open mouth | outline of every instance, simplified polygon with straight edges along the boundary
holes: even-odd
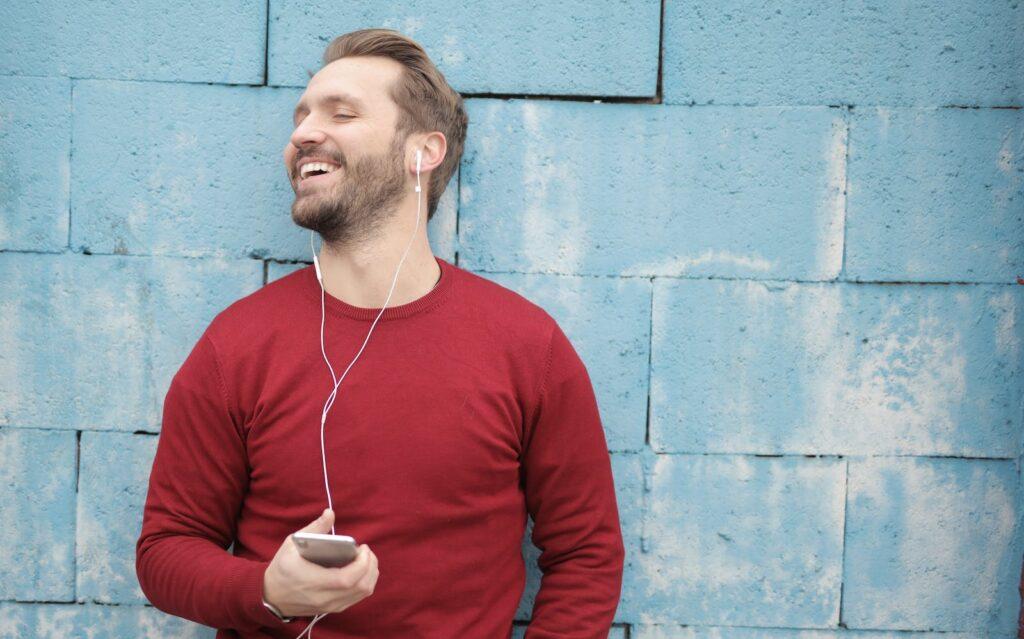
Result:
[[[330,174],[338,171],[340,167],[324,163],[315,162],[308,163],[301,167],[297,183],[300,185],[307,183],[311,183],[315,184],[325,181]]]

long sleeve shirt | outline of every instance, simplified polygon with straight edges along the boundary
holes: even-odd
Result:
[[[312,629],[317,639],[508,638],[525,582],[522,542],[529,513],[542,576],[526,639],[606,638],[619,600],[624,553],[609,454],[591,382],[583,362],[558,324],[546,311],[513,291],[435,256],[442,274],[434,289],[412,302],[386,308],[361,355],[341,383],[324,427],[327,473],[335,516],[335,532],[369,545],[377,556],[379,576],[374,593],[346,609],[323,617]],[[321,452],[320,415],[334,382],[320,352],[321,290],[311,265],[278,279],[222,310],[208,326],[170,383],[136,550],[136,571],[143,592],[158,610],[216,628],[218,639],[249,637],[294,638],[309,624],[310,616],[283,623],[262,605],[263,572],[288,535],[311,522],[328,506]],[[325,293],[324,348],[338,377],[349,366],[380,309],[355,307]]]

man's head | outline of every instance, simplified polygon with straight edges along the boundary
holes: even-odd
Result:
[[[365,29],[339,36],[325,49],[322,68],[313,75],[295,109],[293,133],[284,150],[284,163],[296,197],[291,214],[297,225],[317,231],[328,243],[349,244],[368,239],[394,213],[415,184],[416,149],[422,149],[421,181],[427,204],[427,221],[433,217],[440,197],[461,159],[468,121],[460,95],[452,89],[418,44],[393,30]],[[300,166],[312,159],[331,165],[329,174],[303,177]]]

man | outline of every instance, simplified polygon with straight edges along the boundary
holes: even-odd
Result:
[[[426,197],[429,220],[461,157],[468,122],[461,101],[417,44],[392,30],[371,29],[351,33],[332,41],[298,104],[283,161],[296,196],[291,212],[294,222],[322,236],[319,283],[315,267],[302,268],[233,303],[214,318],[179,370],[168,390],[137,550],[137,574],[144,593],[159,610],[218,628],[217,637],[297,637],[317,615],[316,638],[508,638],[526,577],[520,548],[529,512],[543,577],[526,635],[529,639],[606,637],[619,599],[624,551],[607,446],[588,372],[568,339],[549,313],[512,291],[432,255],[420,206]],[[356,560],[341,568],[326,568],[301,558],[288,535],[298,530],[354,536],[359,548]]]

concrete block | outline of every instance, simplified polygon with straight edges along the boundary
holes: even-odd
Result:
[[[81,438],[79,482],[77,510],[76,591],[78,601],[120,604],[144,604],[148,602],[139,585],[135,569],[135,545],[141,532],[142,518],[151,467],[157,444],[157,436],[104,432],[83,432]]]
[[[1024,274],[1024,117],[1019,110],[967,109],[914,109],[879,107],[854,110],[851,125],[845,276],[854,280],[986,282],[1013,283]]]
[[[213,317],[235,300],[258,289],[262,282],[262,262],[255,260],[234,261],[65,254],[0,253],[0,343],[7,345],[0,363],[0,426],[127,431],[160,429],[162,403],[171,379]]]
[[[294,259],[308,257],[309,233],[292,222],[289,212],[294,196],[281,155],[292,131],[290,115],[300,93],[294,90],[188,84],[79,81],[75,87],[72,247],[97,253],[248,257]]]
[[[62,251],[68,244],[71,126],[71,84],[66,78],[0,77],[0,198],[0,249],[43,251]]]
[[[845,460],[703,455],[658,455],[653,468],[643,543],[650,551],[640,555],[642,571],[627,586],[637,601],[636,610],[628,611],[630,620],[650,624],[779,626],[788,628],[836,626],[839,620],[840,584],[842,567],[845,471]]]
[[[951,286],[660,280],[654,282],[651,382],[651,444],[657,452],[949,455],[1008,457],[1016,455],[1024,393],[1021,346],[1024,336],[1024,287],[973,285]]]
[[[215,639],[217,630],[194,622],[167,614],[151,606],[109,606],[90,604],[61,604],[0,602],[0,639],[92,639],[98,637],[131,637],[143,639]]]
[[[300,3],[274,0],[270,10],[269,81],[273,85],[305,86],[309,73],[320,69],[324,49],[331,40],[349,31],[371,27],[393,28],[419,42],[453,88],[461,93],[497,93],[626,96],[652,96],[656,93],[661,4],[656,0],[627,1],[622,0],[574,1],[553,4],[535,1],[511,5],[498,2],[477,3],[458,11],[442,0],[413,0],[406,4],[371,3],[341,6],[324,0]]]
[[[665,3],[663,85],[666,104],[813,104],[964,105],[987,106],[1021,105],[1024,71],[1024,6],[1014,2],[975,2],[911,0],[897,3],[860,0],[838,4],[803,0],[755,5],[739,1],[700,0],[691,2]]]
[[[710,626],[685,626],[669,624],[637,624],[631,627],[630,639],[982,639],[1014,639],[1014,635],[932,632],[871,631],[867,630],[803,630],[787,628],[753,628]]]
[[[479,99],[468,101],[472,128],[462,168],[459,232],[460,260],[469,268],[491,271],[557,272],[567,274],[828,279],[838,276],[842,260],[846,127],[844,111],[826,108],[692,108],[649,105]]]
[[[7,428],[0,428],[0,508],[4,522],[0,529],[0,599],[72,601],[74,597],[76,466],[76,433],[66,431]]]
[[[847,627],[1009,633],[1015,630],[1020,603],[1018,587],[1021,570],[1021,539],[1013,528],[1018,514],[1017,473],[1012,460],[878,458],[850,461],[849,491],[844,572],[843,618]]]
[[[77,78],[103,78],[166,81],[261,84],[264,75],[266,3],[240,0],[212,3],[169,3],[156,0],[104,3],[72,3],[44,0],[30,3],[7,3],[3,10],[0,43],[0,73],[7,75],[70,76]]]

